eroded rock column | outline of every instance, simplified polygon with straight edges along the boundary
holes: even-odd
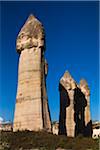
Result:
[[[87,101],[87,104],[85,108],[85,126],[87,126],[87,125],[90,121],[91,120],[90,113],[90,91],[87,83],[86,80],[82,79],[81,81],[80,79],[80,85],[79,86],[81,90],[84,94]]]
[[[60,104],[61,102],[60,109],[60,118],[59,123],[61,127],[60,126],[60,130],[59,133],[62,134],[61,131],[63,128],[61,121],[61,120],[65,120],[64,124],[65,122],[66,132],[67,136],[72,137],[76,136],[75,135],[75,128],[74,113],[74,89],[76,88],[76,84],[75,82],[69,73],[70,72],[65,72],[64,76],[61,78],[60,83]],[[62,115],[62,110],[63,112],[65,108],[65,113],[66,114]]]
[[[42,24],[32,15],[31,14],[23,27],[20,32],[17,39],[17,51],[20,55],[19,62],[18,79],[18,83],[16,100],[16,104],[14,118],[14,124],[13,129],[14,131],[19,130],[26,130],[36,131],[40,130],[45,129],[51,130],[51,124],[49,111],[49,107],[45,108],[44,103],[44,89],[46,85],[45,80],[45,72],[44,61],[45,63],[44,54],[44,30]],[[45,100],[46,102],[47,107],[48,105],[47,98]],[[45,115],[44,117],[44,113],[45,111]]]

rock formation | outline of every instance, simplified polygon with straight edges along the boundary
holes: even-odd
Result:
[[[90,121],[90,109],[89,105],[90,105],[89,99],[90,95],[89,89],[85,80],[81,80],[80,83],[80,85],[77,85],[77,84],[71,76],[68,71],[67,71],[60,80],[59,86],[60,96],[60,109],[59,126],[59,134],[65,134],[70,137],[74,137],[78,135],[78,134],[87,135],[85,134],[91,135],[87,133],[86,128],[87,125]],[[91,130],[89,127],[88,131]]]
[[[74,134],[75,127],[74,116],[74,90],[76,87],[77,86],[74,80],[71,76],[67,70],[63,76],[60,81],[59,89],[60,91],[60,114],[59,129],[59,134],[67,134],[67,136],[72,136],[73,138]]]
[[[82,79],[81,81],[80,79],[80,83],[79,86],[81,90],[84,94],[87,101],[87,104],[85,108],[85,125],[87,125],[90,121],[91,120],[90,117],[90,91],[87,83],[86,80]]]
[[[19,33],[18,37],[17,38],[16,47],[17,51],[20,55],[19,62],[18,79],[18,83],[16,101],[16,105],[15,109],[14,120],[13,131],[22,130],[38,131],[43,129],[47,131],[51,131],[51,125],[50,114],[48,104],[48,100],[46,90],[46,78],[48,67],[47,63],[44,57],[45,45],[45,40],[44,29],[42,25],[39,20],[38,20],[32,15],[30,15],[26,22]]]
[[[90,112],[90,88],[89,90],[88,84],[86,80],[82,79],[81,81],[80,79],[80,83],[79,86],[81,90],[85,96],[85,97],[87,104],[85,108],[84,115],[85,116],[84,119],[85,124],[84,135],[87,136],[92,136],[92,124]]]

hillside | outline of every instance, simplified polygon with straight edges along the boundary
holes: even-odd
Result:
[[[0,136],[1,137],[0,142],[0,150],[34,150],[38,149],[41,150],[56,150],[58,148],[65,148],[67,150],[99,150],[99,140],[94,140],[90,138],[85,138],[81,136],[80,136],[76,138],[69,138],[65,136],[59,136],[53,135],[49,133],[41,132],[35,132],[24,131],[20,132],[14,132],[16,133],[10,132],[0,132],[1,135]]]

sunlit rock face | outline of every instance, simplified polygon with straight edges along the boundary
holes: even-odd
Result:
[[[14,122],[13,129],[14,131],[19,130],[23,130],[38,131],[43,129],[47,131],[51,131],[51,125],[50,114],[48,104],[48,100],[46,90],[46,82],[47,68],[47,63],[44,57],[45,45],[44,46],[45,41],[44,34],[44,29],[41,23],[32,15],[30,15],[26,22],[19,33],[17,38],[16,45],[17,52],[20,54],[19,60],[18,79],[18,83],[16,99],[16,104],[14,118]]]
[[[59,128],[59,134],[67,134],[67,136],[72,137],[74,137],[75,124],[74,119],[74,90],[77,86],[76,82],[74,80],[71,76],[69,72],[67,71],[60,80],[59,90],[60,92],[60,113]]]
[[[77,84],[68,71],[66,71],[60,80],[59,86],[60,96],[60,108],[59,125],[59,134],[64,134],[70,137],[74,137],[80,134],[88,136],[91,136],[91,129],[90,112],[90,104],[89,99],[90,95],[90,91],[88,87],[87,83],[85,80],[81,80],[79,85]],[[89,122],[89,126],[88,124]]]
[[[63,76],[60,80],[60,83],[66,88],[64,89],[71,91],[69,90],[74,90],[77,86],[76,82],[74,80],[68,71],[66,71]]]
[[[29,49],[33,47],[39,47],[39,48],[43,46],[44,48],[44,29],[40,21],[36,19],[33,15],[30,15],[26,22],[19,33],[17,38],[16,47],[18,53],[19,51],[19,53],[25,49],[27,48]]]
[[[85,108],[85,125],[87,125],[90,121],[91,120],[90,117],[91,119],[90,114],[90,90],[88,86],[88,84],[86,80],[82,79],[81,81],[80,79],[80,83],[79,86],[81,90],[84,94],[87,101],[87,106]]]

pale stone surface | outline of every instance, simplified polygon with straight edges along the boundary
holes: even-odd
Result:
[[[90,92],[87,81],[83,79],[81,81],[80,79],[80,83],[79,86],[81,90],[84,94],[87,101],[87,106],[85,108],[85,125],[87,125],[90,121],[91,120],[90,113]]]
[[[58,122],[54,122],[52,125],[52,131],[54,135],[58,135],[59,125],[59,123]]]
[[[85,80],[81,80],[79,85],[77,85],[77,84],[71,76],[69,72],[67,71],[60,80],[59,88],[60,94],[60,109],[59,126],[59,134],[65,134],[70,137],[74,137],[78,135],[79,134],[81,134],[85,136],[91,136],[92,134],[92,124],[90,118],[90,91],[87,83]]]
[[[45,63],[44,52],[44,46],[45,48],[44,41],[44,30],[42,24],[32,15],[30,15],[24,26],[22,28],[18,36],[16,46],[17,52],[20,53],[19,63],[18,78],[18,83],[16,99],[16,105],[15,109],[14,120],[13,131],[20,130],[29,130],[33,131],[34,130],[36,131],[44,129],[50,131],[51,131],[51,125],[50,114],[48,105],[48,101],[46,91],[46,78],[45,80],[47,73],[47,64]]]
[[[67,71],[66,71],[63,76],[60,80],[60,82],[64,87],[66,90],[70,90],[68,92],[72,89],[73,91],[77,86],[77,85],[73,78],[71,76],[69,72]],[[69,95],[70,97],[70,94]]]
[[[74,90],[77,86],[76,82],[74,80],[71,76],[69,72],[67,70],[63,76],[60,81],[60,83],[64,88],[68,94],[69,100],[69,102],[67,102],[66,111],[65,126],[67,134],[67,136],[72,137],[74,137],[75,128],[74,115]],[[62,104],[63,102],[64,98],[63,96],[64,94],[61,88],[62,95],[61,98]],[[67,101],[67,99],[64,100]],[[60,113],[62,113],[61,110]]]

